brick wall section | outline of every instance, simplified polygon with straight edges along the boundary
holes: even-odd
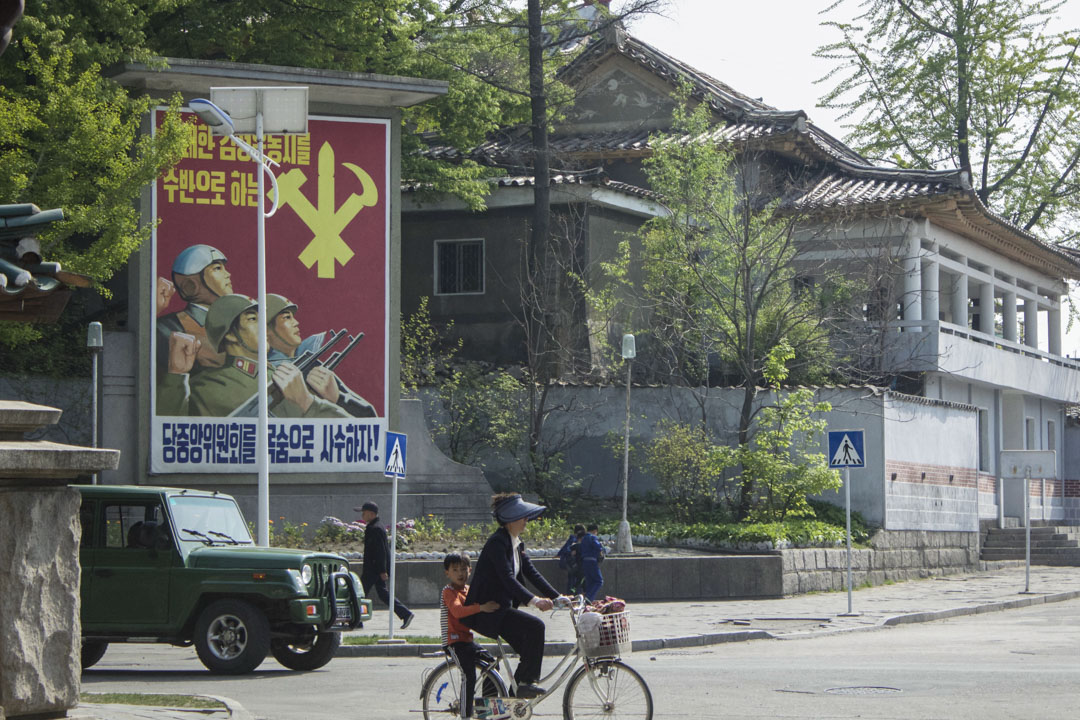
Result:
[[[972,488],[976,487],[976,481],[977,471],[969,467],[946,466],[908,462],[893,460],[886,460],[886,479],[904,482]],[[892,477],[895,472],[896,478]]]
[[[997,477],[991,474],[979,473],[977,482],[979,491],[987,493],[996,494],[997,490]]]
[[[1080,497],[1080,480],[1070,479],[1067,479],[1062,482],[1064,482],[1065,497],[1077,498]]]
[[[975,532],[937,532],[913,531],[880,531],[872,538],[871,549],[852,549],[852,580],[855,588],[863,584],[881,585],[888,581],[897,581],[974,571],[979,568],[979,534]],[[793,549],[780,551],[783,558],[783,594],[790,595],[818,591],[842,590],[846,588],[847,557],[846,549]]]

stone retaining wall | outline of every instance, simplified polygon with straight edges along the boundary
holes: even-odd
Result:
[[[846,588],[846,549],[818,548],[690,557],[610,557],[601,567],[605,582],[601,592],[631,601],[708,600],[747,598],[767,598],[817,591],[842,590]],[[979,540],[977,532],[880,531],[872,538],[872,549],[852,551],[853,585],[880,585],[890,581],[974,571],[979,568]],[[396,594],[408,605],[420,607],[438,605],[439,594],[446,583],[441,561],[408,561],[397,562]],[[557,589],[565,590],[565,572],[559,569],[556,559],[533,559],[534,564]],[[361,563],[354,563],[351,569],[359,574]]]
[[[855,587],[864,584],[881,585],[888,581],[896,581],[973,571],[979,567],[979,534],[974,532],[880,531],[871,539],[871,549],[852,549],[852,582]],[[783,559],[783,595],[789,595],[818,591],[841,590],[846,588],[847,554],[845,548],[819,549],[792,549],[779,551]]]

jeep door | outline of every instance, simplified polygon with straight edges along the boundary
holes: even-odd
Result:
[[[104,500],[98,500],[99,509],[89,588],[83,591],[82,621],[98,631],[108,631],[111,625],[118,631],[166,629],[169,616],[170,569],[179,561],[171,530],[160,502],[139,500]]]

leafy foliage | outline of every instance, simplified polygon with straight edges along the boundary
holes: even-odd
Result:
[[[677,521],[686,522],[711,515],[717,507],[724,471],[733,459],[730,449],[713,445],[705,429],[701,425],[692,426],[671,421],[662,421],[655,438],[645,449],[646,468],[656,477],[665,505]]]
[[[830,316],[814,288],[800,286],[795,260],[799,247],[796,239],[813,235],[783,198],[793,183],[800,182],[769,158],[746,149],[720,146],[714,136],[711,113],[705,102],[690,110],[688,89],[682,87],[671,130],[650,140],[656,151],[645,165],[651,187],[660,194],[668,212],[646,222],[638,236],[640,248],[625,240],[616,259],[604,267],[611,284],[591,298],[603,313],[618,305],[634,307],[647,325],[651,348],[644,361],[666,365],[673,380],[701,388],[702,428],[710,427],[706,413],[708,389],[715,382],[743,387],[736,431],[740,454],[748,452],[756,431],[755,418],[760,409],[757,389],[767,378],[770,353],[786,347],[783,365],[804,378],[824,375],[831,361],[826,329]],[[722,470],[744,460],[714,445],[706,429],[699,431],[697,458],[679,457],[658,445],[666,459],[656,466],[669,479],[666,487],[701,499],[704,486],[715,485]],[[735,517],[746,518],[758,495],[755,484],[760,479],[776,479],[790,471],[757,463],[753,471],[740,473],[741,486],[733,492]],[[783,434],[793,418],[771,416],[770,431]],[[682,479],[662,465],[670,460],[673,467],[689,463],[695,470]],[[744,458],[751,463],[766,459],[767,453]],[[776,497],[776,488],[765,488],[766,496]]]
[[[1077,241],[1076,221],[1080,219],[1080,42],[1077,28],[1058,33],[1050,31],[1066,3],[1053,0],[860,0],[851,20],[827,22],[842,38],[819,49],[815,55],[836,61],[836,68],[822,80],[832,84],[821,105],[846,110],[844,117],[854,121],[849,140],[870,158],[904,167],[964,170],[982,202],[1027,231],[1064,230]],[[829,8],[850,7],[855,3],[838,0]]]
[[[719,524],[700,523],[686,524],[665,522],[655,523],[631,523],[632,533],[669,541],[692,539],[704,541],[718,547],[741,548],[751,544],[769,543],[773,547],[827,547],[840,545],[846,537],[844,529],[819,520],[802,519],[764,523],[741,523]]]
[[[736,458],[743,474],[751,477],[758,494],[751,507],[749,519],[756,522],[782,521],[788,517],[814,516],[806,496],[840,488],[839,472],[829,468],[825,455],[819,452],[820,439],[827,429],[827,422],[818,414],[832,410],[829,403],[815,401],[813,390],[802,388],[782,393],[781,384],[788,374],[784,363],[794,357],[794,350],[784,341],[771,350],[764,373],[777,397],[776,404],[762,409],[757,420],[757,430],[751,442],[738,448]]]
[[[5,202],[32,202],[43,208],[63,208],[66,220],[39,235],[46,259],[58,261],[68,270],[89,275],[97,282],[98,291],[107,294],[103,284],[112,277],[149,235],[150,227],[140,227],[134,202],[147,184],[180,159],[188,137],[177,111],[180,99],[174,98],[165,121],[153,137],[140,135],[140,124],[146,112],[160,102],[150,97],[131,99],[121,87],[102,76],[101,63],[148,58],[136,21],[143,16],[142,3],[117,1],[90,4],[30,2],[0,68],[0,197]],[[0,326],[0,344],[26,344],[41,337],[38,329],[5,323]]]

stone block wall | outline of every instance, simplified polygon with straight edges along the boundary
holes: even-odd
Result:
[[[880,531],[872,537],[870,549],[852,549],[852,582],[856,587],[865,583],[880,585],[888,581],[898,581],[978,570],[980,547],[979,533],[955,531],[939,532],[909,530],[905,531]],[[779,551],[783,561],[783,594],[788,595],[846,589],[847,557],[846,549],[791,549]]]
[[[705,555],[698,557],[613,557],[604,562],[601,569],[604,577],[602,594],[615,596],[630,601],[711,600],[757,597],[779,597],[782,592],[782,557],[777,554],[759,555]],[[447,584],[441,561],[410,561],[398,561],[395,594],[408,605],[419,607],[437,606],[441,588]],[[566,573],[558,567],[557,559],[533,559],[535,567],[558,589],[565,590]],[[359,575],[362,564],[353,563],[351,569]]]

